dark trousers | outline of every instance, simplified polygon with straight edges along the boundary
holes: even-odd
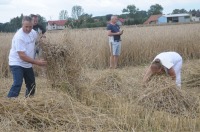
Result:
[[[32,68],[24,68],[20,66],[10,66],[11,71],[13,76],[13,84],[7,96],[10,97],[17,97],[19,94],[20,93],[23,81],[24,78],[26,86],[26,91],[25,95],[26,97],[31,96],[33,96],[35,93],[35,78],[34,73]]]

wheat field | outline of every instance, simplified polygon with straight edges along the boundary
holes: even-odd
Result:
[[[124,31],[122,38],[122,53],[119,59],[119,68],[114,70],[108,69],[109,53],[108,40],[105,28],[89,29],[53,31],[45,33],[47,37],[42,43],[43,55],[39,58],[45,58],[48,62],[48,67],[42,67],[34,66],[35,73],[37,74],[36,81],[37,88],[35,97],[31,98],[25,98],[25,85],[23,85],[19,98],[9,100],[6,96],[12,84],[12,78],[8,64],[8,56],[13,34],[14,33],[0,33],[0,87],[0,131],[26,131],[30,132],[39,131],[43,131],[58,132],[63,131],[76,132],[78,131],[97,132],[171,132],[200,131],[200,103],[199,99],[200,95],[200,70],[199,66],[200,62],[200,33],[200,24],[187,24],[183,25],[174,25],[139,27],[135,26],[129,27],[121,27]],[[182,89],[177,89],[173,81],[168,76],[156,76],[144,87],[141,80],[146,69],[156,54],[164,51],[176,51],[180,53],[184,59],[182,74]]]

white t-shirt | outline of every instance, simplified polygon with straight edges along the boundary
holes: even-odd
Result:
[[[174,52],[163,52],[159,54],[154,58],[153,62],[155,59],[160,59],[160,60],[162,64],[162,65],[168,69],[169,69],[175,65],[181,60],[182,60],[182,58],[178,53]]]
[[[22,28],[18,30],[14,36],[12,40],[12,44],[9,56],[9,65],[12,66],[20,66],[25,68],[29,68],[32,67],[32,64],[24,61],[21,59],[20,58],[18,54],[18,51],[22,51],[26,53],[25,54],[31,58],[34,58],[34,55],[35,43],[37,39],[37,34],[35,30],[34,32],[33,28],[29,34],[28,34],[24,32],[23,32]]]

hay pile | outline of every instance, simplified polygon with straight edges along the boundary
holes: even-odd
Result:
[[[103,131],[101,130],[108,131],[112,126],[114,131],[116,129],[115,125],[110,118],[98,112],[91,109],[91,108],[87,107],[76,101],[66,94],[57,93],[52,91],[53,92],[46,95],[35,98],[27,99],[21,98],[11,99],[1,98],[0,107],[0,131],[48,131],[52,132],[59,131]],[[59,94],[59,97],[54,95]],[[46,96],[50,97],[47,100]]]
[[[127,97],[128,92],[126,88],[127,87],[124,87],[122,79],[120,75],[117,70],[113,70],[109,69],[110,70],[105,70],[99,75],[100,76],[92,81],[91,80],[91,84],[88,88],[87,86],[87,97],[84,98],[86,103],[86,105],[91,106],[98,107],[98,111],[101,111],[102,113],[111,114],[115,113],[118,108],[119,108],[119,104],[123,102],[124,104]]]
[[[72,86],[76,85],[77,82],[79,78],[81,70],[81,67],[78,58],[78,53],[74,47],[72,41],[70,41],[66,40],[68,41],[63,41],[63,43],[61,44],[53,44],[47,41],[43,41],[42,46],[43,54],[43,58],[48,62],[46,70],[47,77],[52,83],[52,87],[61,87]]]
[[[189,74],[185,82],[187,87],[199,87],[200,85],[200,66],[199,68],[200,62],[198,61],[194,64],[192,64],[190,69],[189,70]]]
[[[163,76],[159,77],[154,77],[149,83],[146,90],[141,94],[141,98],[139,99],[138,104],[143,106],[149,109],[163,111],[168,112],[173,114],[184,115],[195,115],[198,111],[199,104],[199,100],[195,97],[176,87],[176,86],[172,80]]]
[[[4,47],[0,49],[0,58],[1,62],[0,67],[0,78],[3,77],[8,77],[9,75],[9,70],[8,59],[9,51],[7,47],[6,48]]]
[[[93,91],[96,92],[103,92],[111,95],[123,93],[122,92],[125,90],[121,87],[123,86],[121,77],[119,75],[117,72],[117,71],[112,70],[108,70],[106,71],[99,76],[99,78],[98,78],[93,82],[92,82],[91,86]]]

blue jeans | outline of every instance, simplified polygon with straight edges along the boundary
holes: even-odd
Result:
[[[35,78],[34,73],[32,68],[24,68],[20,66],[10,66],[11,71],[13,75],[13,84],[7,96],[8,97],[17,97],[19,94],[20,93],[23,81],[23,77],[24,78],[26,86],[26,91],[25,96],[27,97],[31,95],[32,96],[34,95],[35,91]]]

